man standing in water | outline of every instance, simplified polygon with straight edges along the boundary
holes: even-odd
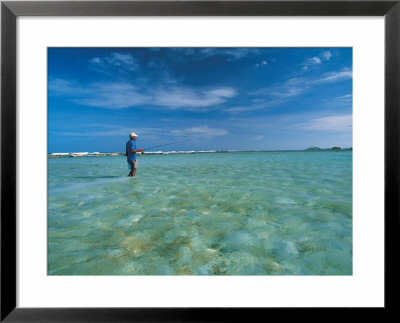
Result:
[[[139,136],[134,132],[130,134],[129,135],[130,140],[126,143],[126,149],[127,161],[129,165],[131,170],[128,176],[132,177],[135,176],[136,171],[137,169],[138,161],[136,155],[137,152],[140,152],[144,150],[142,149],[136,149],[136,138]]]

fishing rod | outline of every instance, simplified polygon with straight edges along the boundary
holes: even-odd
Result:
[[[173,144],[187,141],[190,139],[184,139],[186,140],[177,141],[161,145],[154,146],[145,148],[142,150],[148,150],[148,149],[160,147]]]

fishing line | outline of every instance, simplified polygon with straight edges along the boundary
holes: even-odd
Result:
[[[161,145],[154,146],[145,148],[142,149],[144,150],[148,150],[148,149],[160,147],[173,144],[183,142],[190,140],[191,139],[184,139],[186,140],[177,141]]]

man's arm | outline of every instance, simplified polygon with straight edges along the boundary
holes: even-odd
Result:
[[[136,149],[136,141],[135,143],[131,141],[131,152],[134,153],[139,152],[144,150],[142,149]]]

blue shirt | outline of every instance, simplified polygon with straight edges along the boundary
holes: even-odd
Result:
[[[126,148],[127,160],[131,160],[132,161],[136,160],[136,153],[132,153],[133,148],[135,151],[136,149],[136,141],[132,139],[133,140],[129,140],[126,144]]]

